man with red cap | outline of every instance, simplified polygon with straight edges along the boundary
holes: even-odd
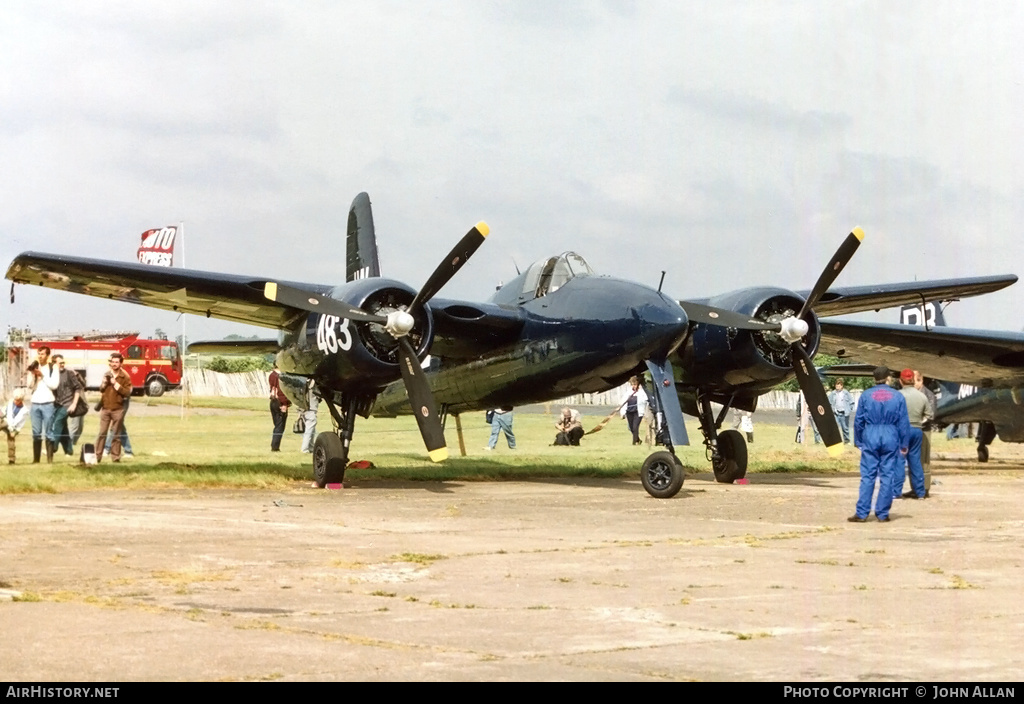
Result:
[[[902,494],[903,482],[903,464],[901,463],[893,484],[894,498],[924,499],[928,496],[925,486],[924,474],[921,458],[921,450],[923,439],[922,425],[932,418],[931,406],[926,396],[914,386],[915,376],[914,370],[908,368],[901,371],[900,378],[903,387],[900,391],[906,401],[910,430],[907,455],[907,462],[910,472],[911,491]]]

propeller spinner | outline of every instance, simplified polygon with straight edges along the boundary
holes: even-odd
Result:
[[[689,302],[681,302],[690,320],[696,322],[765,333],[776,333],[790,346],[793,369],[817,428],[830,454],[834,456],[841,453],[843,446],[841,433],[832,412],[824,386],[814,369],[812,361],[800,341],[808,333],[809,325],[803,318],[821,298],[848,263],[864,239],[864,231],[858,226],[848,235],[819,277],[797,314],[788,316],[777,322],[767,322],[731,311]]]
[[[482,221],[476,224],[456,245],[435,269],[406,309],[393,311],[386,316],[366,311],[340,300],[306,291],[275,282],[266,282],[264,289],[265,298],[302,310],[332,315],[360,322],[379,323],[398,343],[399,367],[419,429],[431,460],[438,462],[448,457],[443,430],[430,387],[408,336],[415,324],[415,316],[431,298],[439,292],[480,246],[489,233],[489,227]]]

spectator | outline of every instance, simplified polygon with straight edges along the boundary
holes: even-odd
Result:
[[[270,411],[274,425],[272,433],[271,451],[276,452],[280,451],[281,440],[285,431],[289,406],[289,401],[280,388],[280,378],[277,365],[275,363],[269,376],[270,396]]]
[[[509,449],[516,450],[516,442],[512,427],[513,421],[513,409],[511,406],[503,407],[495,408],[492,412],[491,427],[491,434],[488,445],[484,449],[490,451],[496,447],[497,441],[500,433],[504,432]]]
[[[123,357],[119,352],[113,352],[109,358],[110,369],[106,372],[99,388],[101,393],[100,410],[100,425],[96,443],[97,463],[101,461],[102,455],[101,449],[105,446],[108,431],[114,435],[110,455],[114,463],[120,462],[122,449],[120,437],[121,426],[123,421],[125,400],[130,397],[132,389],[131,379],[122,367]]]
[[[558,431],[554,443],[556,445],[567,445],[578,446],[584,433],[581,421],[581,415],[578,410],[567,407],[563,407],[559,420],[555,424]]]
[[[29,416],[29,409],[24,404],[25,391],[19,389],[14,392],[11,400],[1,409],[0,428],[7,436],[8,459],[9,464],[16,464],[16,438]]]
[[[632,390],[620,409],[620,415],[627,420],[628,427],[632,434],[632,445],[638,445],[642,444],[639,434],[640,422],[645,416],[648,405],[648,396],[641,386],[638,377],[634,376],[629,379]]]

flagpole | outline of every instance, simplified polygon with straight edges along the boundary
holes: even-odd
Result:
[[[190,406],[190,389],[187,375],[186,352],[187,347],[186,330],[186,316],[183,312],[181,316],[181,332],[182,344],[179,353],[181,355],[182,383],[182,388],[180,414],[180,418],[184,420],[186,416],[186,401]],[[180,244],[180,251],[179,268],[185,268],[184,224],[184,222],[180,220],[178,233],[175,242]]]

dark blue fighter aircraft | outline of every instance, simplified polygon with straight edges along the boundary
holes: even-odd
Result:
[[[697,415],[709,458],[719,481],[734,481],[746,473],[746,446],[738,431],[717,432],[730,407],[753,410],[758,395],[796,374],[827,447],[841,451],[841,437],[823,387],[810,362],[821,340],[819,317],[995,291],[1017,280],[1010,276],[829,289],[864,237],[859,228],[847,237],[810,292],[750,287],[704,300],[678,301],[649,286],[595,274],[580,256],[570,252],[540,260],[482,304],[435,297],[485,239],[489,228],[480,222],[451,250],[419,290],[381,276],[369,198],[361,193],[353,202],[348,218],[346,284],[320,285],[28,252],[14,259],[6,275],[13,281],[279,329],[278,340],[192,345],[210,352],[276,352],[284,391],[300,409],[305,407],[307,382],[314,381],[335,422],[335,430],[318,434],[313,453],[314,480],[321,486],[343,480],[356,415],[414,413],[431,460],[447,458],[443,424],[446,414],[547,401],[572,394],[604,391],[645,370],[649,372],[667,425],[666,449],[646,458],[640,476],[651,495],[666,498],[679,492],[684,475],[673,449],[688,442],[683,411]],[[442,359],[439,371],[428,373],[420,363],[429,353]],[[724,405],[716,417],[712,401]]]

